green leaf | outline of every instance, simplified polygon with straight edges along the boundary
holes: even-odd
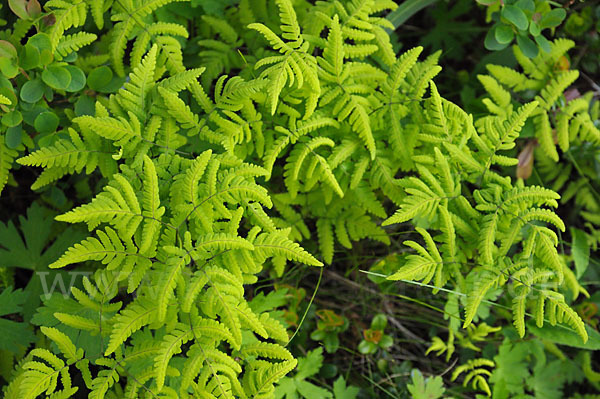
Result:
[[[14,46],[9,42],[4,40],[0,40],[0,70],[6,77],[10,79],[16,76],[18,72],[17,59],[17,52]]]
[[[430,377],[425,380],[422,374],[418,369],[414,369],[411,371],[412,383],[407,384],[407,388],[411,394],[413,399],[436,399],[441,398],[445,391],[442,378],[440,376]]]
[[[29,70],[39,66],[41,59],[40,52],[37,47],[29,43],[27,43],[22,49],[20,55],[20,66],[25,70]]]
[[[0,318],[0,335],[2,338],[0,341],[0,349],[17,353],[27,346],[35,340],[35,336],[25,323]],[[0,295],[0,316],[5,316],[22,312],[23,304],[27,299],[27,293],[19,289],[13,291],[11,286],[3,289]]]
[[[534,38],[539,35],[540,35],[541,31],[541,29],[539,25],[534,21],[532,20],[529,26],[529,32]]]
[[[30,44],[37,48],[40,54],[40,61],[42,65],[47,65],[52,62],[53,58],[52,47],[50,39],[48,35],[44,33],[37,33],[28,40],[28,44]]]
[[[352,386],[347,386],[345,379],[341,376],[333,383],[333,391],[335,399],[355,399],[357,396],[360,390],[358,387]]]
[[[374,316],[371,322],[371,329],[383,331],[385,328],[387,324],[387,317],[383,314],[376,314],[378,315]]]
[[[57,128],[59,123],[59,119],[57,115],[50,111],[46,111],[41,113],[35,118],[34,122],[34,126],[36,130],[40,133],[49,133],[54,132]]]
[[[101,66],[94,69],[89,73],[88,78],[88,85],[92,90],[100,91],[104,89],[111,81],[113,77],[113,73],[111,69],[107,66]]]
[[[579,279],[583,275],[587,268],[589,264],[590,256],[590,248],[587,239],[587,235],[583,231],[576,228],[571,228],[572,238],[572,256],[575,264],[576,276]]]
[[[323,348],[319,347],[307,353],[306,357],[298,359],[297,373],[294,379],[302,380],[306,378],[314,375],[318,373],[323,363]]]
[[[503,49],[507,47],[509,43],[505,43],[503,44],[498,42],[495,37],[495,32],[496,28],[494,27],[488,31],[485,38],[484,43],[485,48],[491,51],[498,51]]]
[[[535,5],[534,0],[520,0],[515,3],[515,7],[516,6],[522,10],[524,10],[528,11],[532,13],[535,12]]]
[[[541,29],[549,28],[553,28],[559,26],[566,17],[566,13],[565,9],[561,8],[556,8],[548,12],[543,15],[539,23]]]
[[[40,79],[35,79],[26,82],[21,88],[20,94],[20,98],[24,101],[30,103],[34,103],[40,100],[43,96],[45,87],[43,83]]]
[[[512,28],[510,26],[506,25],[497,25],[494,31],[495,32],[494,36],[498,43],[503,44],[511,43],[514,38],[514,32]]]
[[[17,110],[15,110],[10,112],[6,113],[2,116],[1,123],[6,126],[10,127],[14,127],[20,124],[23,118],[21,112]]]
[[[550,54],[551,49],[551,45],[550,43],[544,36],[540,34],[540,35],[534,37],[536,44],[545,52]]]
[[[79,99],[75,102],[75,106],[74,108],[76,116],[88,115],[93,116],[95,113],[95,105],[94,107],[95,102],[93,98],[89,96],[83,95],[78,98]]]
[[[529,22],[525,13],[519,8],[513,5],[505,5],[502,10],[501,16],[510,22],[520,30],[527,30]]]
[[[16,125],[18,126],[11,127],[7,129],[5,143],[7,147],[11,149],[15,149],[21,145],[22,139],[22,129],[21,125]]]
[[[52,88],[59,90],[66,90],[69,86],[71,82],[71,75],[69,71],[66,67],[61,66],[51,65],[46,68],[42,73],[42,81]]]
[[[302,380],[298,381],[298,379],[295,383],[297,391],[306,399],[325,399],[332,398],[332,394],[327,390],[323,388],[317,386],[307,381]]]
[[[530,39],[526,36],[521,35],[517,35],[517,43],[523,54],[529,58],[535,58],[538,53],[538,48],[536,44]]]
[[[600,350],[600,333],[594,329],[587,325],[585,326],[588,335],[588,339],[586,343],[583,343],[580,335],[575,331],[559,325],[553,326],[545,323],[542,329],[536,326],[535,322],[531,321],[526,324],[529,331],[541,339],[550,341],[556,344],[569,346],[589,350]]]
[[[71,77],[70,83],[65,90],[71,92],[75,92],[81,90],[85,87],[86,79],[84,72],[79,68],[71,65],[64,66],[68,71]]]
[[[13,12],[16,15],[21,19],[25,19],[26,20],[30,19],[29,13],[27,11],[27,4],[26,0],[8,0],[8,3],[9,7]]]

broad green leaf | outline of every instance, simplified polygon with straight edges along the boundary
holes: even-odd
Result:
[[[30,44],[36,47],[40,53],[40,61],[42,65],[47,65],[51,63],[54,58],[52,52],[52,47],[50,39],[48,35],[44,33],[37,33],[28,40],[28,44]]]
[[[79,91],[85,87],[86,79],[84,72],[80,68],[70,65],[64,66],[68,71],[71,77],[70,83],[66,89],[66,91],[73,92]]]
[[[35,119],[34,124],[35,129],[40,133],[49,133],[54,132],[57,128],[59,123],[59,119],[57,115],[50,111],[40,113]]]
[[[494,36],[498,43],[503,44],[511,43],[514,38],[514,32],[512,28],[510,26],[506,25],[497,25],[495,29],[495,34]]]
[[[87,82],[89,87],[94,90],[100,91],[106,87],[111,81],[113,77],[113,73],[111,69],[107,66],[101,66],[94,69],[89,73]]]
[[[493,51],[498,51],[503,49],[507,47],[509,43],[505,43],[503,44],[498,42],[495,37],[495,32],[497,25],[496,26],[489,30],[486,35],[484,42],[484,45],[486,49]]]
[[[17,148],[21,144],[22,140],[22,129],[21,125],[16,125],[18,126],[11,127],[7,129],[5,143],[8,148],[13,149]]]
[[[571,228],[572,238],[572,254],[575,265],[576,275],[578,279],[583,275],[587,268],[589,264],[590,254],[590,248],[587,239],[587,235],[583,231],[576,228]]]
[[[83,95],[78,98],[75,104],[74,108],[76,116],[88,115],[95,116],[95,105],[94,107],[95,102],[93,98],[89,96]]]
[[[66,67],[61,66],[51,65],[46,68],[42,73],[42,78],[43,82],[49,86],[54,89],[61,90],[66,90],[69,86],[71,82],[71,75],[69,71]]]
[[[520,0],[515,3],[515,6],[521,9],[521,10],[525,10],[531,12],[531,13],[535,12],[535,4],[534,0]]]
[[[15,110],[4,114],[1,119],[1,123],[6,126],[10,127],[14,127],[20,124],[21,123],[23,118],[21,112],[17,110]]]
[[[301,380],[316,374],[318,373],[323,363],[323,348],[319,347],[307,353],[306,357],[298,359],[297,373],[295,378]]]
[[[536,326],[535,322],[531,321],[527,323],[527,329],[539,338],[550,341],[556,344],[563,345],[590,350],[600,350],[600,333],[586,324],[586,329],[588,336],[588,341],[584,344],[579,334],[575,331],[559,325],[553,326],[545,323],[542,329]]]
[[[442,379],[440,376],[430,377],[425,379],[422,374],[418,369],[413,369],[411,372],[412,382],[406,385],[413,399],[437,399],[442,397],[445,392]]]
[[[551,50],[551,45],[549,41],[541,34],[537,36],[535,36],[535,41],[538,45],[544,52],[549,53]]]
[[[526,36],[521,35],[517,35],[517,43],[523,54],[529,58],[535,58],[538,53],[538,48],[536,44],[530,39]]]
[[[341,376],[333,383],[333,391],[335,399],[355,399],[357,396],[360,390],[358,387],[352,386],[347,386],[345,379]]]
[[[4,76],[10,79],[15,77],[18,72],[18,67],[17,63],[18,61],[17,52],[14,46],[9,42],[4,40],[0,40],[0,70]]]
[[[3,339],[0,339],[0,349],[17,353],[34,341],[35,337],[32,331],[28,328],[26,323],[18,322],[11,320],[0,318],[0,335]],[[0,316],[5,316],[13,314],[17,314],[21,312],[23,303],[27,300],[27,294],[20,289],[12,291],[12,287],[3,288],[0,294]]]
[[[505,5],[502,10],[501,16],[507,20],[515,26],[520,30],[527,30],[529,22],[525,13],[519,8],[513,5]]]
[[[34,103],[40,100],[43,96],[45,88],[43,82],[39,79],[35,79],[26,82],[21,88],[20,94],[20,98],[24,101],[30,103]]]
[[[544,14],[539,22],[541,29],[549,28],[553,28],[559,26],[566,17],[566,13],[565,9],[561,8],[555,8],[550,11]]]
[[[29,43],[28,43],[21,49],[20,60],[20,66],[25,70],[29,70],[39,66],[41,60],[40,56],[40,52],[37,47]]]
[[[21,19],[26,19],[24,20],[30,19],[29,13],[27,11],[27,4],[26,0],[8,0],[8,3],[9,7],[13,12],[15,14]]]
[[[532,20],[530,23],[529,28],[529,32],[534,38],[541,34],[541,29],[539,25],[539,24]]]

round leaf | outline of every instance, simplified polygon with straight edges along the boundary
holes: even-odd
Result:
[[[37,47],[33,46],[34,45],[27,43],[22,49],[20,57],[20,65],[24,70],[28,70],[32,69],[36,67],[40,64],[40,53]]]
[[[66,91],[73,92],[79,91],[85,87],[86,79],[84,72],[79,68],[71,65],[65,66],[71,76],[71,80],[69,85],[66,89]]]
[[[514,38],[514,32],[512,28],[510,26],[506,25],[500,25],[496,27],[494,36],[497,42],[501,44],[506,44],[511,42]]]
[[[110,83],[113,77],[113,73],[111,69],[107,66],[101,66],[96,68],[89,73],[88,80],[88,84],[91,89],[98,91],[102,90],[105,87]]]
[[[515,6],[521,9],[521,10],[525,10],[531,12],[531,13],[535,12],[535,5],[534,0],[520,0],[515,3]]]
[[[20,145],[22,141],[22,129],[20,125],[18,125],[7,129],[7,130],[5,138],[5,143],[8,148],[13,149],[17,148]]]
[[[41,113],[35,118],[34,125],[35,129],[40,133],[49,133],[55,131],[57,128],[59,123],[59,119],[57,115],[50,111],[46,111]]]
[[[29,0],[26,7],[27,13],[28,13],[30,17],[35,17],[41,13],[41,6],[38,0]]]
[[[51,63],[53,59],[52,47],[50,39],[48,35],[44,33],[38,33],[30,38],[27,43],[36,47],[40,53],[40,63],[43,65],[47,65]]]
[[[529,32],[532,36],[536,37],[540,35],[541,33],[541,29],[539,25],[534,21],[531,21],[529,28]]]
[[[21,124],[23,118],[21,112],[17,111],[19,110],[14,110],[3,115],[1,121],[3,125],[10,127],[14,127]]]
[[[529,22],[525,13],[519,8],[515,6],[511,5],[505,5],[501,12],[501,16],[510,22],[520,30],[526,30],[528,26]]]
[[[544,52],[549,53],[551,50],[551,45],[550,43],[544,36],[540,34],[540,35],[535,37],[535,41],[538,45]]]
[[[535,58],[538,53],[538,48],[536,44],[532,40],[525,36],[519,35],[517,37],[517,43],[520,49],[526,57],[531,58]]]
[[[38,33],[28,39],[28,44],[32,44],[33,46],[37,47],[40,52],[44,51],[42,50],[47,50],[52,51],[52,47],[50,37],[45,33]]]
[[[486,49],[493,51],[498,51],[503,49],[507,47],[509,45],[506,43],[502,44],[497,41],[495,37],[495,31],[497,27],[498,26],[496,26],[487,32],[484,43]]]
[[[85,95],[81,95],[75,103],[75,107],[74,108],[76,116],[88,115],[95,116],[95,104],[94,100],[90,97]]]
[[[49,86],[55,89],[60,90],[64,90],[68,88],[71,82],[71,75],[69,71],[66,67],[51,65],[45,69],[42,73],[42,80]]]
[[[35,80],[27,81],[22,87],[20,93],[20,98],[24,101],[30,103],[34,103],[38,101],[43,97],[44,91],[44,85],[40,79],[33,79]]]
[[[27,11],[27,5],[26,0],[8,0],[8,3],[9,7],[13,12],[15,14],[21,19],[26,19],[24,20],[30,19],[29,15]]]
[[[540,26],[542,29],[549,28],[553,28],[559,26],[566,17],[566,11],[562,8],[556,8],[544,14],[540,21]]]

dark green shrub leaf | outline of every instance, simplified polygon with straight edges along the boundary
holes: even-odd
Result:
[[[7,147],[11,149],[15,149],[16,148],[21,144],[22,140],[22,129],[21,125],[18,125],[7,129],[5,141]]]
[[[21,19],[30,19],[29,13],[27,11],[27,4],[26,0],[8,0],[8,3],[9,7],[13,12],[15,14]]]
[[[74,106],[76,116],[89,115],[93,116],[95,114],[94,99],[88,96],[82,95],[75,103],[75,108]]]
[[[519,8],[515,6],[511,5],[505,5],[501,13],[502,17],[506,19],[520,30],[526,30],[528,26],[529,22],[524,12]]]
[[[571,228],[572,238],[572,254],[575,265],[576,275],[578,279],[583,275],[587,268],[589,263],[590,254],[590,250],[589,245],[587,239],[587,235],[583,231],[576,228]]]
[[[534,21],[531,21],[531,22],[529,26],[529,32],[532,36],[536,37],[541,34],[541,29],[539,25]]]
[[[66,89],[66,91],[73,92],[79,91],[85,87],[86,79],[84,72],[80,68],[70,65],[65,66],[69,73],[71,78],[70,83]]]
[[[38,101],[43,97],[44,91],[45,86],[40,79],[35,79],[25,83],[22,87],[20,93],[20,98],[24,101],[30,103],[34,103]]]
[[[535,12],[535,4],[533,0],[520,0],[515,3],[515,6],[521,9],[521,10],[525,10],[531,12]]]
[[[556,8],[548,12],[543,15],[540,21],[540,26],[542,29],[549,28],[553,28],[559,26],[566,17],[566,11],[562,8]]]
[[[65,90],[68,88],[71,81],[71,75],[69,71],[66,67],[51,65],[45,69],[42,73],[42,79],[46,84],[52,88],[59,90]]]
[[[52,62],[53,58],[51,41],[48,35],[44,33],[38,33],[30,38],[27,43],[36,47],[40,53],[40,61],[42,65],[47,65]]]
[[[506,25],[498,25],[495,30],[495,34],[494,36],[497,42],[501,44],[506,44],[511,42],[514,38],[514,32],[512,28],[510,26]]]
[[[495,31],[498,25],[497,26],[493,28],[489,31],[487,32],[484,43],[486,49],[493,51],[498,51],[503,49],[507,47],[509,43],[505,43],[503,44],[498,42],[495,37]]]
[[[35,129],[40,133],[49,133],[55,131],[59,123],[59,119],[57,115],[49,111],[40,113],[35,119],[34,124]]]
[[[40,52],[36,47],[31,44],[26,44],[22,49],[20,57],[20,66],[25,70],[29,70],[39,66],[40,62]]]
[[[535,37],[535,41],[538,45],[544,52],[549,53],[551,50],[551,46],[549,42],[543,35],[540,35]]]
[[[538,48],[536,44],[530,39],[526,36],[521,35],[517,35],[517,43],[524,55],[530,58],[535,58],[538,53]]]
[[[102,91],[111,81],[113,77],[113,73],[111,69],[107,66],[100,66],[91,71],[88,77],[88,84],[91,89],[98,91]]]
[[[18,71],[17,62],[17,52],[14,46],[9,42],[4,40],[0,40],[0,71],[8,78],[12,78],[17,75]]]
[[[23,118],[22,119],[22,114],[18,110],[14,110],[3,115],[1,120],[2,124],[9,127],[13,127],[19,125],[21,122]]]
[[[550,341],[556,344],[565,345],[590,350],[600,350],[600,333],[587,325],[586,330],[589,338],[587,342],[583,343],[580,336],[574,331],[559,325],[554,326],[545,323],[542,329],[535,325],[535,322],[532,321],[527,323],[527,327],[533,334],[542,339]]]

